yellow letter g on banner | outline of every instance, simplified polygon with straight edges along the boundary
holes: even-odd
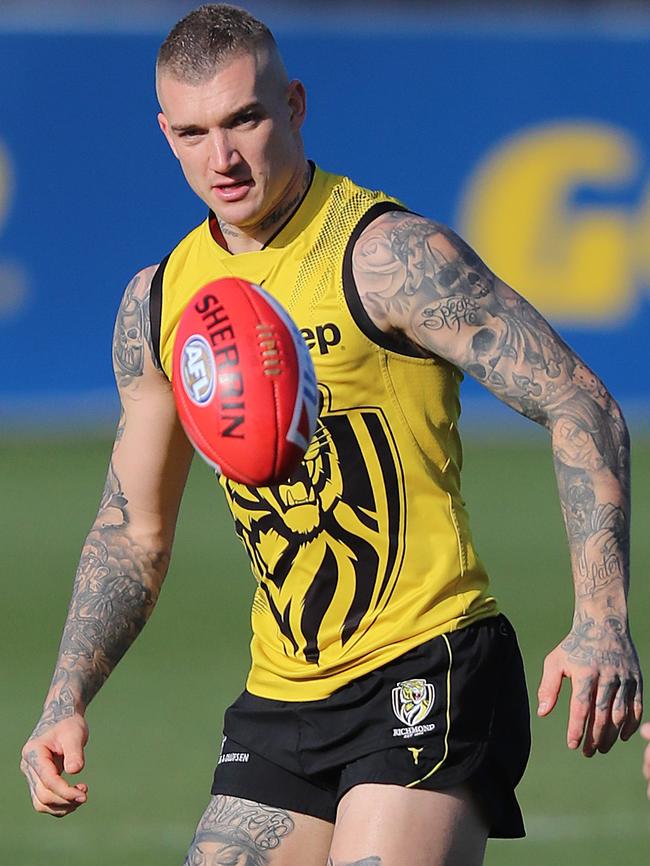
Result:
[[[632,184],[638,182],[639,160],[635,143],[624,131],[603,124],[582,122],[548,124],[515,134],[488,154],[466,184],[461,201],[461,232],[497,274],[553,319],[567,323],[593,325],[619,321],[629,310],[635,294],[635,244],[634,217],[621,206],[601,204],[575,205],[571,199],[578,188],[609,192],[627,192]]]

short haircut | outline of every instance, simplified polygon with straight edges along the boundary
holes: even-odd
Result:
[[[274,38],[268,27],[245,10],[228,4],[206,4],[194,10],[175,25],[159,49],[156,66],[157,72],[165,71],[179,80],[191,83],[200,83],[213,77],[219,64],[229,57],[253,52],[262,47],[274,49],[276,45]]]

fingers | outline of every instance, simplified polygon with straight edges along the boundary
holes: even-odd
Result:
[[[572,693],[569,705],[569,717],[567,731],[567,748],[574,750],[579,747],[587,728],[587,723],[590,722],[590,727],[593,727],[593,719],[590,720],[597,684],[597,678],[592,675],[588,675],[578,682],[574,680]]]
[[[59,741],[63,754],[63,768],[66,773],[76,774],[82,770],[85,764],[83,745],[79,740],[75,732],[60,733]]]
[[[642,706],[639,683],[636,678],[630,677],[623,681],[615,674],[609,677],[592,673],[574,681],[574,687],[570,705],[569,722],[567,732],[567,746],[572,749],[579,748],[581,741],[583,754],[587,757],[592,757],[596,752],[607,753],[619,737],[625,741],[635,732],[639,725]]]
[[[562,667],[557,662],[553,654],[549,654],[546,658],[544,664],[542,678],[538,690],[538,705],[537,712],[539,716],[545,716],[551,712],[556,704],[560,690],[564,673]]]
[[[38,811],[61,817],[73,811],[87,799],[87,786],[82,783],[72,786],[61,776],[64,760],[62,756],[51,752],[47,747],[30,742],[23,752],[21,768],[26,777],[34,807]]]
[[[626,704],[625,687],[616,675],[612,680],[599,679],[586,727],[583,745],[583,754],[587,757],[591,757],[598,751],[602,753],[608,752],[617,740],[620,728],[625,718],[625,708]]]
[[[634,679],[627,681],[624,692],[624,705],[626,708],[626,715],[621,725],[620,732],[620,736],[623,741],[628,740],[640,726],[643,709],[642,683]]]

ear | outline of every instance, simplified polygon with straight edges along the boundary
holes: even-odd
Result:
[[[179,158],[173,140],[167,119],[164,113],[160,112],[157,117],[159,125],[174,155],[177,159]]]
[[[293,130],[297,131],[302,127],[306,113],[306,92],[304,86],[300,80],[293,80],[288,84],[287,99],[290,111],[290,120]]]

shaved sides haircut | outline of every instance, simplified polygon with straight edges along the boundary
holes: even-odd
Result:
[[[164,72],[179,80],[189,83],[200,83],[213,77],[218,66],[226,59],[235,55],[254,52],[260,48],[267,48],[276,53],[277,49],[273,35],[267,26],[243,9],[227,4],[206,4],[191,12],[174,26],[159,49],[156,66],[157,73]]]

